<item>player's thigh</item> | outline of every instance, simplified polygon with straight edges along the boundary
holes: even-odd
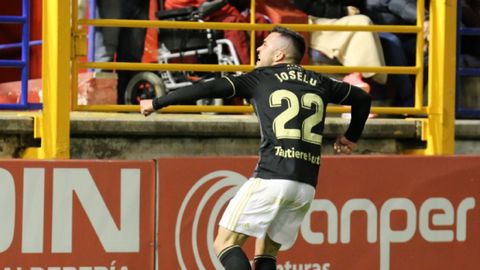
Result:
[[[240,189],[234,197],[229,203],[220,220],[219,225],[231,231],[233,231],[258,238],[262,238],[265,236],[267,228],[278,211],[279,205],[272,202],[276,200],[275,188],[271,181],[255,178],[247,181]]]
[[[292,203],[285,204],[278,212],[274,219],[271,223],[267,231],[267,235],[275,242],[283,245],[288,248],[295,242],[302,222],[309,209],[315,193],[315,189],[313,187],[306,184],[300,184],[295,187],[297,192],[297,196],[295,196],[295,200],[289,201]],[[294,190],[294,187],[289,188]]]

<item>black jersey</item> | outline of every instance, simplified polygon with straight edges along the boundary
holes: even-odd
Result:
[[[336,81],[312,71],[308,71],[297,65],[289,64],[283,64],[270,67],[257,68],[253,72],[236,77],[229,78],[235,87],[236,94],[245,97],[251,101],[258,118],[261,130],[261,145],[259,151],[260,158],[254,176],[266,179],[287,179],[307,183],[313,186],[317,183],[321,152],[322,137],[324,126],[326,106],[330,102],[339,103],[346,98],[351,88],[349,84]]]
[[[370,97],[360,89],[349,84],[331,79],[313,71],[307,71],[298,65],[290,64],[279,64],[274,66],[257,68],[252,72],[235,77],[227,77],[211,82],[196,85],[177,90],[167,96],[155,99],[152,106],[156,109],[169,105],[204,98],[239,96],[245,98],[251,102],[257,115],[261,130],[261,143],[259,151],[260,159],[255,170],[254,176],[266,179],[286,179],[306,183],[316,187],[320,162],[322,137],[324,126],[326,107],[327,103],[352,104],[352,121],[345,135],[350,141],[355,141],[359,138],[362,131],[370,109]],[[355,101],[363,106],[354,107]]]

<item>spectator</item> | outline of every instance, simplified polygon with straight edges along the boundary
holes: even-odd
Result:
[[[250,0],[230,0],[228,4],[218,11],[209,16],[208,21],[227,22],[249,23],[249,19],[239,13],[246,10],[249,4]],[[250,50],[248,34],[244,31],[232,30],[224,30],[224,37],[232,41],[241,64],[250,64]],[[165,0],[164,4],[165,10],[180,8],[191,6],[198,6],[206,0]],[[266,32],[259,32],[256,36],[256,40],[262,40],[265,36]],[[257,21],[261,23],[268,22],[261,16],[256,14]]]
[[[95,62],[141,62],[144,50],[146,32],[146,28],[129,28],[107,27],[99,27],[95,29]],[[150,0],[96,0],[97,10],[96,17],[103,19],[116,19],[147,20]],[[122,104],[126,103],[124,97],[126,88],[130,79],[138,72],[121,70],[117,72],[118,76],[117,95],[117,103]]]
[[[480,40],[479,36],[462,36],[461,48],[456,48],[461,50],[461,60],[460,64],[464,67],[480,67]],[[476,0],[461,0],[462,16],[462,27],[473,28],[480,28],[480,1]]]
[[[341,64],[347,66],[385,66],[383,50],[377,33],[372,32],[320,31],[312,32],[310,46],[313,59],[319,59],[321,62],[329,64]],[[309,24],[316,24],[345,25],[369,25],[373,23],[367,16],[360,14],[365,5],[364,1],[346,1],[312,0],[292,0],[295,5],[309,15]],[[361,74],[363,78],[372,78],[376,83],[385,84],[387,79],[387,75],[383,73],[377,73],[365,72]]]
[[[367,0],[366,13],[372,20],[375,24],[386,25],[415,25],[417,20],[417,0]],[[416,52],[416,35],[412,34],[381,33],[380,36],[384,50],[387,65],[392,66],[415,66]],[[414,105],[415,91],[414,82],[410,75],[393,74],[389,76],[388,85],[394,88],[395,95],[393,105],[396,106],[405,106],[409,107]],[[429,16],[428,9],[425,9],[425,14],[424,33],[425,45],[428,45],[429,21]],[[426,66],[428,62],[425,58],[425,71],[427,70]],[[427,76],[423,75],[426,83]],[[426,58],[426,50],[427,46],[424,47]]]

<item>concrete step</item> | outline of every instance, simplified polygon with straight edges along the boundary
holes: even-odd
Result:
[[[250,114],[236,115],[208,114],[155,114],[148,117],[135,113],[71,112],[71,157],[82,159],[148,159],[161,156],[210,155],[256,155],[260,140],[258,123],[256,117]],[[421,126],[420,120],[408,119],[375,118],[368,120],[356,154],[400,154],[409,149],[425,147],[420,138]],[[33,140],[33,118],[25,113],[0,111],[0,157],[7,158],[18,157],[26,147],[37,145],[40,142]],[[472,154],[480,152],[480,120],[456,120],[456,154]],[[331,154],[333,141],[346,130],[349,120],[336,117],[327,117],[325,126],[322,153]]]

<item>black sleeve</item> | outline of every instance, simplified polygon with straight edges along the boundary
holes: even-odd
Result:
[[[391,12],[396,15],[403,19],[405,21],[411,24],[415,24],[417,20],[417,1],[415,0],[404,0],[400,1],[390,1],[388,7]],[[425,20],[429,20],[428,6],[425,10]]]
[[[152,101],[153,108],[157,110],[169,105],[180,104],[186,102],[190,102],[195,101],[199,99],[206,98],[227,98],[235,96],[235,91],[234,87],[229,79],[224,78],[220,78],[208,82],[195,84],[172,91],[168,94],[164,96],[156,98]]]
[[[340,2],[342,1],[330,0],[292,0],[295,6],[307,14],[317,17],[324,18],[339,18],[347,16],[347,8]]]
[[[360,137],[362,133],[370,112],[371,102],[371,98],[369,94],[368,94],[360,88],[351,85],[351,89],[349,93],[343,101],[342,104],[351,105],[351,119],[349,127],[345,133],[345,137],[352,142],[356,142]]]

